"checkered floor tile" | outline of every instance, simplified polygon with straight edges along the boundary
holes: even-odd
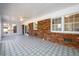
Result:
[[[38,38],[33,37],[29,37],[20,35],[18,36],[9,36],[2,38],[2,41],[0,43],[0,56],[79,56],[79,50],[77,49],[76,49],[69,47],[60,45],[46,41]]]

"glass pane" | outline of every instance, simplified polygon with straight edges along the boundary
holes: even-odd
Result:
[[[75,23],[74,26],[74,31],[79,31],[79,23]]]
[[[65,24],[65,31],[72,31],[73,29],[73,24]]]
[[[61,28],[57,28],[57,31],[61,31]]]
[[[57,24],[57,19],[54,19],[54,24]]]
[[[58,30],[61,30],[61,24],[58,24],[57,27]]]
[[[54,30],[54,24],[52,24],[52,30]]]
[[[65,17],[65,21],[64,19],[65,23],[68,23],[68,17]]]
[[[54,19],[52,19],[52,24],[54,24]]]
[[[73,20],[76,22],[79,22],[79,17],[77,17]]]
[[[58,18],[57,20],[57,24],[61,23],[61,18]]]
[[[67,31],[67,24],[65,24],[65,29],[63,30]]]
[[[65,23],[72,23],[73,21],[73,15],[71,16],[65,17]]]
[[[69,18],[71,19],[68,19],[68,23],[73,23],[73,18]]]
[[[63,30],[68,31],[68,29],[66,28]]]
[[[70,16],[68,20],[68,23],[72,23],[73,21],[73,16]]]
[[[57,29],[57,25],[54,25],[54,31],[58,30]]]
[[[75,18],[79,17],[79,14],[75,14],[75,16],[74,14]]]
[[[61,30],[61,18],[55,18],[57,19],[53,19],[52,22],[52,30],[57,31]]]
[[[51,29],[54,30],[54,28]]]
[[[68,30],[71,31],[73,30],[73,24],[69,24],[68,26]]]

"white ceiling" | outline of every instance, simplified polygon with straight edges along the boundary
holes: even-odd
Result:
[[[48,13],[54,12],[59,10],[64,9],[68,7],[70,7],[74,5],[77,5],[77,3],[0,3],[0,15],[14,16],[22,16],[30,18],[41,16]]]

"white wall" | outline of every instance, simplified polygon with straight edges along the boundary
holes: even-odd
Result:
[[[17,28],[17,33],[14,33],[11,31],[7,34],[3,32],[2,35],[2,36],[6,36],[17,35],[21,35],[22,33],[22,23],[18,20],[20,19],[14,18],[11,19],[11,16],[6,16],[8,17],[4,16],[2,17],[3,23],[7,23],[11,25],[12,27],[12,24],[16,24]],[[10,19],[7,18],[10,17]]]
[[[40,17],[30,19],[24,23],[27,24],[33,22],[42,20],[48,18],[53,18],[63,16],[67,15],[72,13],[79,12],[79,5],[76,5],[62,10],[60,10],[56,12],[52,12],[44,15]],[[52,7],[51,6],[51,8],[52,8]],[[57,7],[56,6],[56,8],[57,8]]]
[[[13,33],[11,30],[8,34],[4,33],[3,32],[3,36],[7,36],[16,35],[21,35],[22,33],[22,28],[21,24],[17,23],[13,23],[16,24],[17,28],[17,33]]]
[[[17,34],[22,34],[22,25],[23,24],[19,23],[17,25]]]
[[[0,18],[0,41],[1,39],[1,16]]]
[[[2,27],[3,27],[2,24],[2,16],[0,16],[0,41],[1,39],[3,34]]]

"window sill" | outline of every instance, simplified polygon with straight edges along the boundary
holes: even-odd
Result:
[[[79,32],[77,32],[65,31],[61,32],[63,31],[52,31],[50,32],[59,33],[70,34],[79,34]]]

